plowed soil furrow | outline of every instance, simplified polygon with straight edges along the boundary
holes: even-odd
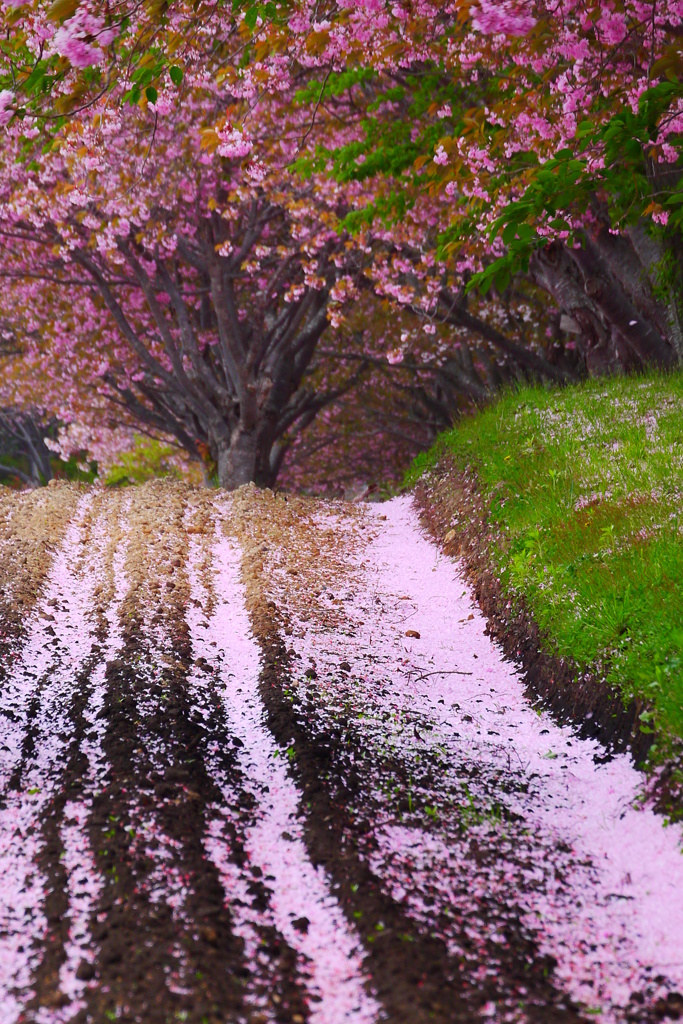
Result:
[[[606,762],[601,748],[531,709],[515,672],[502,661],[451,562],[435,556],[405,499],[377,509],[280,497],[248,487],[233,497],[166,483],[118,492],[59,487],[38,496],[0,496],[0,552],[19,552],[15,565],[0,564],[0,835],[0,1024],[102,1024],[109,1020],[143,1024],[463,1024],[478,1020],[504,1024],[653,1024],[683,1016],[683,863],[680,828],[665,830],[651,810],[638,804],[640,780],[626,757]]]
[[[302,683],[283,646],[271,636],[263,640],[267,666],[262,693],[270,726],[281,745],[292,751],[295,778],[302,789],[306,842],[314,862],[323,865],[334,881],[334,890],[346,914],[362,936],[367,949],[367,969],[390,1021],[469,1021],[496,1003],[502,1020],[575,1022],[582,1019],[564,993],[549,982],[554,964],[540,954],[532,935],[520,928],[515,908],[507,905],[504,894],[498,905],[493,887],[477,905],[471,898],[471,873],[444,900],[439,890],[443,884],[442,866],[437,863],[428,888],[419,889],[415,881],[416,857],[409,855],[400,865],[394,857],[389,872],[379,853],[373,822],[403,820],[424,811],[424,784],[435,779],[421,779],[412,766],[372,744],[367,732],[356,729],[347,721],[348,709],[326,722],[319,714],[322,701],[297,695]],[[482,867],[482,884],[491,853],[476,846],[465,854]],[[419,833],[411,838],[418,849],[429,851],[429,837]],[[431,772],[445,772],[451,767],[442,756],[431,765]],[[467,905],[461,918],[456,893]],[[362,703],[364,716],[373,716],[369,704]],[[410,890],[417,888],[416,900],[410,901]],[[532,999],[519,1002],[532,990]]]
[[[56,485],[47,489],[17,494],[0,488],[0,687],[8,666],[12,661],[17,638],[21,636],[29,615],[39,597],[54,556],[62,541],[80,494],[79,489]]]
[[[96,583],[91,611],[97,641],[93,653],[94,665],[89,675],[74,688],[70,712],[73,733],[69,747],[60,802],[61,820],[57,821],[59,854],[55,875],[60,874],[61,885],[54,884],[53,898],[60,895],[65,908],[62,914],[61,950],[54,950],[59,967],[58,981],[55,987],[55,1003],[64,1002],[62,1012],[54,1016],[72,1020],[77,1012],[83,1018],[87,991],[95,976],[94,963],[100,950],[92,934],[97,922],[95,915],[105,882],[92,837],[93,800],[106,784],[107,763],[103,747],[104,728],[102,720],[107,666],[121,651],[122,639],[119,617],[126,590],[126,580],[123,570],[127,541],[118,506],[109,497],[98,496],[94,504],[90,526],[88,568]],[[41,967],[49,979],[54,967],[46,957]]]
[[[599,749],[531,711],[518,681],[483,632],[482,622],[448,563],[441,564],[416,529],[414,514],[397,503],[384,514],[284,500],[246,491],[238,499],[252,614],[270,663],[270,679],[262,694],[280,742],[291,744],[301,783],[318,803],[309,820],[309,843],[328,868],[340,859],[339,837],[348,836],[341,879],[350,873],[348,849],[368,870],[367,887],[382,894],[388,916],[401,911],[419,963],[422,942],[437,942],[424,961],[440,961],[432,987],[411,979],[407,1003],[389,1008],[391,1019],[415,1018],[457,1020],[475,1015],[503,1020],[658,1020],[678,1013],[682,967],[678,883],[683,877],[679,843],[652,815],[634,811],[640,781],[625,758],[606,765]],[[358,900],[358,890],[347,897],[354,915],[367,915],[379,934],[363,933],[376,950],[391,931],[371,900]],[[384,996],[381,968],[372,972],[380,995]],[[400,953],[392,950],[387,963],[400,963]]]
[[[241,976],[245,970],[240,942],[233,937],[218,877],[204,861],[202,845],[204,802],[213,792],[202,763],[203,736],[197,709],[188,701],[187,676],[190,654],[182,614],[182,602],[171,595],[176,586],[181,590],[184,542],[182,529],[183,501],[178,495],[170,508],[158,509],[152,494],[141,501],[132,500],[127,516],[130,543],[125,566],[130,586],[123,605],[124,645],[121,656],[109,665],[103,712],[105,727],[103,746],[110,765],[106,788],[96,798],[93,820],[97,850],[108,880],[98,908],[96,935],[101,948],[95,966],[98,982],[89,993],[88,1011],[94,1019],[113,1012],[125,1020],[164,1021],[176,1014],[191,1021],[223,1019],[225,1012],[236,1014],[241,1004]],[[161,531],[144,530],[155,512]],[[155,601],[161,582],[166,585],[163,603]]]
[[[163,1021],[170,1012],[197,1022],[230,1019],[298,1021],[307,1019],[296,954],[272,922],[253,921],[260,980],[249,982],[257,972],[235,918],[240,918],[239,891],[256,905],[268,904],[268,886],[246,867],[242,820],[251,816],[254,800],[237,764],[235,743],[224,709],[218,677],[205,657],[195,666],[187,632],[185,526],[206,517],[200,507],[194,515],[180,503],[162,512],[165,540],[144,531],[150,508],[131,506],[127,527],[133,541],[126,562],[132,585],[124,603],[125,649],[109,669],[110,687],[103,706],[106,725],[104,747],[110,762],[109,785],[96,801],[95,819],[107,821],[106,844],[98,843],[102,863],[113,873],[101,898],[95,935],[102,947],[94,967],[99,982],[90,990],[88,1008],[91,1015],[116,1012],[124,1019]],[[167,592],[163,603],[154,602],[157,589]]]
[[[219,537],[211,559],[216,573],[216,595],[209,621],[202,623],[198,614],[190,618],[195,649],[201,652],[202,664],[218,665],[223,703],[233,736],[237,742],[236,756],[242,769],[245,789],[255,810],[250,820],[241,824],[251,874],[264,879],[237,923],[253,953],[258,953],[257,936],[271,931],[282,936],[288,947],[295,951],[306,999],[294,1004],[291,997],[276,1008],[281,1019],[310,1019],[314,1021],[374,1020],[378,1008],[366,989],[359,952],[359,938],[354,927],[347,924],[323,873],[315,870],[308,857],[298,819],[299,795],[290,777],[286,761],[263,723],[259,695],[259,650],[249,634],[249,623],[240,597],[239,554],[230,543]],[[260,967],[251,993],[256,1005],[272,970],[265,951],[253,964]],[[192,582],[196,609],[202,611],[208,599],[195,572]],[[210,832],[209,850],[220,864],[220,826],[216,822]],[[228,888],[241,880],[223,864],[224,883]],[[230,804],[230,793],[224,791],[225,802]],[[302,912],[304,891],[307,912]],[[237,663],[229,661],[228,651]]]
[[[7,712],[0,763],[3,786],[0,825],[4,894],[0,948],[0,971],[5,972],[9,1003],[18,998],[30,1005],[37,1000],[46,1005],[62,1002],[52,968],[46,969],[53,947],[61,948],[65,907],[62,897],[63,870],[59,864],[59,821],[64,807],[63,766],[70,737],[70,708],[76,687],[85,685],[93,666],[94,635],[85,616],[94,583],[83,571],[85,561],[84,528],[92,498],[82,497],[73,521],[56,556],[21,653],[5,680],[1,707]]]
[[[263,869],[248,856],[246,832],[252,826],[259,798],[239,756],[244,741],[233,731],[227,708],[225,677],[237,686],[241,668],[225,656],[224,635],[215,641],[210,638],[211,623],[218,603],[212,567],[212,521],[204,521],[203,537],[192,536],[188,565],[191,596],[186,615],[195,660],[187,678],[188,693],[196,713],[201,716],[202,750],[205,769],[215,788],[205,806],[203,845],[206,856],[217,872],[223,889],[223,901],[230,911],[233,931],[243,941],[245,963],[243,972],[245,1015],[257,1021],[278,1020],[305,1020],[307,1015],[296,952],[286,941],[268,910],[270,893]],[[215,932],[209,915],[205,923],[205,933],[213,940]]]
[[[421,742],[413,757],[394,742],[395,734],[416,733],[423,720],[390,696],[391,681],[373,675],[367,688],[349,682],[351,665],[345,661],[344,633],[354,631],[334,601],[340,582],[345,590],[356,582],[334,547],[323,560],[324,528],[337,535],[341,521],[320,522],[318,509],[309,515],[304,536],[284,536],[282,548],[275,549],[264,541],[273,522],[281,528],[302,515],[271,508],[268,515],[251,516],[243,530],[253,618],[262,643],[266,667],[261,691],[271,728],[281,743],[293,751],[293,766],[307,808],[306,835],[313,857],[333,875],[348,917],[356,923],[368,948],[368,968],[391,1021],[469,1021],[495,1004],[501,1020],[576,1021],[582,1019],[565,994],[549,982],[552,966],[520,925],[512,907],[497,907],[492,893],[482,905],[470,904],[465,914],[445,921],[433,891],[418,894],[419,912],[407,897],[415,864],[394,865],[389,877],[376,853],[378,824],[424,817],[425,794],[434,794],[442,777],[468,782],[442,755],[421,765],[426,750]],[[315,628],[316,612],[324,619],[322,647],[333,655],[326,686],[321,665],[298,652],[296,636]],[[288,550],[301,600],[289,601],[278,587],[277,555]],[[475,863],[487,860],[487,851],[477,848],[466,853]],[[272,614],[276,603],[286,612],[280,621]],[[472,876],[465,875],[462,886],[469,892]],[[369,648],[371,664],[380,656]],[[291,636],[287,650],[281,635]]]
[[[93,825],[99,825],[98,852],[108,880],[98,908],[100,953],[95,965],[100,984],[90,993],[89,1009],[95,1019],[107,1012],[117,1012],[125,1020],[165,1021],[171,1013],[187,1014],[182,1019],[194,1021],[219,1019],[217,1006],[235,1012],[241,1004],[240,977],[244,970],[241,946],[233,937],[218,878],[204,862],[201,842],[206,785],[193,710],[186,705],[184,674],[163,669],[159,675],[152,670],[143,638],[131,632],[121,658],[109,671],[109,690],[105,703],[107,729],[104,744],[111,766],[108,788],[96,798]],[[145,714],[141,715],[135,701],[135,693],[145,698]],[[126,671],[126,662],[136,663],[135,672]],[[147,745],[154,751],[151,757],[145,754]]]
[[[125,586],[121,571],[121,548],[117,553],[113,543],[121,542],[120,529],[110,499],[97,495],[85,508],[79,527],[80,558],[70,561],[68,544],[64,553],[73,578],[73,589],[79,591],[81,602],[71,607],[72,622],[57,622],[56,633],[64,638],[70,629],[92,644],[90,655],[81,673],[67,670],[67,687],[63,718],[56,718],[48,702],[41,699],[33,730],[43,743],[49,730],[59,723],[61,746],[58,777],[51,800],[41,815],[43,843],[38,859],[46,884],[45,910],[49,927],[33,981],[35,996],[26,1003],[30,1017],[38,1021],[69,1021],[84,1010],[86,989],[93,976],[97,947],[93,939],[94,911],[105,883],[90,840],[90,821],[93,797],[103,785],[106,770],[100,721],[106,665],[118,650],[121,642],[118,616]]]

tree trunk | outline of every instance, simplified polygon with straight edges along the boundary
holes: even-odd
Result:
[[[652,282],[653,265],[647,265],[642,261],[646,246],[639,235],[640,246],[636,246],[632,238],[624,235],[614,236],[605,228],[594,238],[586,237],[584,246],[575,250],[555,241],[533,255],[529,269],[534,281],[551,295],[572,326],[588,371],[592,375],[641,368],[648,365],[675,366],[680,360],[677,326],[671,310],[656,298]]]
[[[562,243],[551,243],[534,254],[530,262],[532,280],[552,296],[558,306],[575,324],[578,342],[588,373],[594,376],[619,370],[621,363],[619,356],[592,300],[586,295],[581,276],[567,248]]]
[[[257,436],[256,431],[246,432],[239,427],[234,433],[228,446],[223,443],[218,445],[217,456],[218,479],[220,487],[229,490],[235,490],[241,486],[251,482],[255,482],[257,459]]]
[[[667,248],[659,239],[652,237],[642,220],[627,229],[628,238],[639,261],[646,273],[651,291],[663,295],[658,304],[663,307],[665,333],[676,352],[678,361],[683,363],[683,263],[679,246],[674,246],[670,241]],[[667,264],[678,269],[669,281],[665,269]]]
[[[241,425],[234,433],[229,443],[219,442],[216,446],[216,460],[219,486],[227,490],[235,490],[248,483],[254,483],[260,487],[273,487],[279,466],[274,471],[271,466],[271,451],[273,444],[262,430],[255,429],[248,432]]]

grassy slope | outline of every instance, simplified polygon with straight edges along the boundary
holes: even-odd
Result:
[[[579,665],[597,667],[628,696],[636,694],[652,702],[657,730],[683,738],[683,373],[672,375],[590,381],[563,391],[528,388],[505,396],[495,405],[440,437],[433,449],[415,460],[407,482],[413,482],[447,450],[461,467],[474,466],[485,494],[496,539],[490,555],[505,591],[512,597],[522,596],[556,654],[573,658]]]

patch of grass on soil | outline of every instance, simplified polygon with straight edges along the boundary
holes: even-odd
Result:
[[[661,733],[683,737],[683,373],[674,374],[593,380],[565,389],[526,388],[503,396],[496,404],[441,436],[433,448],[416,459],[405,482],[410,485],[446,457],[456,470],[474,470],[485,508],[490,532],[490,558],[507,598],[522,599],[557,657],[569,657],[580,667],[597,669],[627,697],[644,698],[653,709],[642,714],[643,725],[654,724]]]

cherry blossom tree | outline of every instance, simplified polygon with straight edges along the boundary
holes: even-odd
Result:
[[[29,487],[36,487],[47,484],[52,478],[51,453],[49,443],[56,433],[56,424],[43,421],[39,413],[21,410],[0,408],[0,475],[5,478],[15,479]]]
[[[8,282],[2,301],[9,317],[16,308],[23,310],[23,328],[31,334],[30,357],[59,390],[64,378],[50,368],[53,360],[66,367],[77,389],[88,387],[117,404],[151,431],[171,436],[194,457],[208,450],[222,486],[274,482],[287,446],[321,409],[354,381],[357,371],[330,392],[307,388],[305,376],[319,340],[353,292],[354,255],[337,229],[344,201],[340,187],[325,187],[324,196],[316,181],[283,176],[282,167],[296,145],[297,133],[284,129],[285,107],[281,104],[271,111],[279,126],[261,120],[261,159],[252,158],[253,141],[221,109],[215,86],[196,86],[193,94],[174,109],[124,107],[104,112],[94,126],[73,121],[51,153],[39,163],[17,166],[12,157],[27,144],[24,126],[14,126],[15,151],[5,148],[0,229],[6,260],[2,273]],[[120,165],[110,160],[113,149],[125,155]]]
[[[303,380],[316,348],[303,343],[292,392],[281,383],[292,356],[284,345],[277,368],[271,334],[283,316],[309,337],[343,320],[343,308],[369,292],[414,318],[405,330],[391,312],[382,353],[367,343],[364,362],[408,368],[422,342],[433,343],[432,392],[416,369],[414,394],[456,409],[462,395],[476,402],[502,383],[529,376],[557,382],[587,372],[679,363],[683,354],[680,241],[681,37],[683,13],[677,0],[494,0],[319,2],[121,6],[37,1],[5,10],[9,41],[0,58],[0,116],[7,138],[3,212],[9,274],[42,331],[53,322],[55,294],[68,285],[88,296],[79,313],[68,310],[61,328],[49,328],[44,358],[78,343],[98,390],[153,430],[172,433],[189,451],[205,444],[221,467],[222,480],[272,480],[295,429],[309,423],[330,395],[306,391]]]
[[[348,45],[343,67],[337,49],[339,34],[350,31],[328,18],[328,44],[308,64],[317,63],[321,71],[308,87],[309,103],[317,96],[318,150],[311,167],[329,166],[338,181],[379,182],[366,210],[352,213],[355,225],[380,219],[402,229],[407,210],[425,195],[449,200],[436,249],[436,259],[472,278],[465,285],[505,292],[514,273],[525,272],[550,295],[564,315],[561,324],[578,346],[588,371],[675,364],[682,359],[680,243],[681,212],[680,165],[683,89],[678,80],[683,11],[677,2],[482,2],[439,6],[430,25],[425,24],[426,8],[382,7],[383,16],[356,33],[356,46]],[[326,139],[329,121],[341,114],[359,130],[345,139]],[[331,72],[327,61],[332,57],[339,61]]]

